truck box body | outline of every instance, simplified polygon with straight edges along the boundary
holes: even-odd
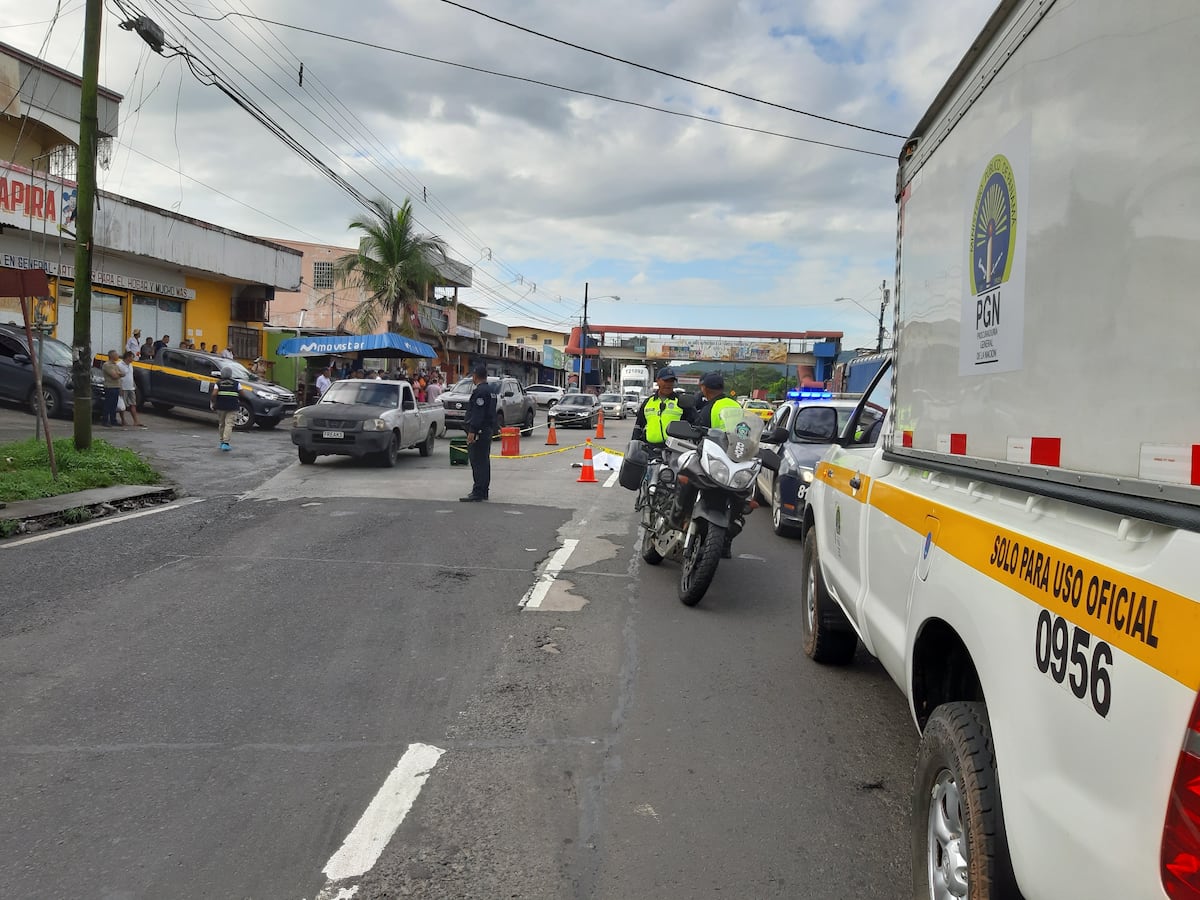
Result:
[[[817,466],[806,507],[804,564],[805,652],[822,661],[848,663],[859,639],[905,692],[923,737],[917,769],[939,749],[946,720],[967,705],[987,711],[994,758],[975,757],[995,772],[1015,879],[1024,900],[1079,898],[1142,900],[1200,896],[1200,775],[1200,727],[1200,595],[1195,574],[1200,551],[1200,365],[1195,348],[1200,325],[1193,272],[1200,253],[1199,8],[1194,0],[1005,0],[917,127],[901,158],[897,184],[898,232],[894,356],[884,363],[846,430]],[[914,777],[914,868],[917,896],[939,831],[919,817],[931,785]],[[965,781],[957,784],[981,809],[987,798]],[[968,896],[1014,897],[994,885]]]
[[[1195,48],[1200,42],[1195,0],[1160,0],[1145,4],[1113,2],[1004,2],[978,44],[917,128],[899,174],[900,240],[895,334],[903,362],[897,368],[893,453],[1141,496],[1200,504],[1200,393],[1196,385],[1200,305],[1194,296],[1200,235]]]

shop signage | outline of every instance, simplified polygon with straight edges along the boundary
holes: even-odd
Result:
[[[92,273],[92,281],[95,286],[104,286],[186,300],[195,299],[195,291],[184,287],[164,283],[145,278],[129,276],[105,271],[94,267]],[[48,275],[74,280],[75,274],[75,266],[37,258],[10,254],[0,254],[0,266],[22,269],[44,269]]]

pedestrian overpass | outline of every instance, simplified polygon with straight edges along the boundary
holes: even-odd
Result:
[[[574,358],[571,370],[578,374],[580,360],[587,358],[585,370],[596,374],[590,383],[602,382],[606,378],[615,382],[621,366],[643,364],[655,369],[671,362],[709,362],[739,365],[763,364],[787,366],[800,382],[828,382],[841,349],[842,331],[776,331],[612,325],[587,325],[586,358],[583,349],[583,327],[572,328],[565,352]]]

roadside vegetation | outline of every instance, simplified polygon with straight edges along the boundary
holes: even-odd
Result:
[[[58,473],[57,481],[52,477],[46,444],[43,440],[33,439],[0,445],[0,501],[10,502],[55,496],[89,489],[125,485],[151,485],[161,482],[161,476],[133,451],[113,446],[102,440],[95,440],[89,450],[77,451],[71,438],[65,438],[54,441]]]

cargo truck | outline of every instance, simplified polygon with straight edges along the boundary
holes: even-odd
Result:
[[[1195,0],[1005,0],[916,127],[900,158],[894,356],[884,362],[843,432],[832,415],[816,429],[836,441],[817,465],[803,524],[801,643],[807,655],[822,663],[849,664],[861,643],[904,691],[921,737],[912,788],[912,897],[1173,900],[1200,898],[1200,408],[1195,262],[1200,258],[1200,118],[1196,117],[1200,20]]]

